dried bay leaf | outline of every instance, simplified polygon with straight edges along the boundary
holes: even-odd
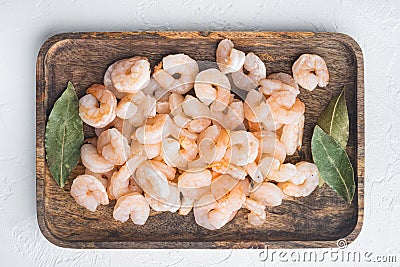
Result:
[[[311,142],[312,153],[314,162],[318,168],[321,176],[328,186],[329,186],[350,204],[354,196],[355,190],[354,171],[346,152],[338,141],[326,133],[317,125],[315,127]]]
[[[49,116],[46,127],[45,140],[46,158],[51,174],[59,186],[63,188],[70,174],[77,164],[80,157],[80,148],[83,143],[84,137],[82,120],[79,115],[79,102],[74,88],[72,83],[68,82],[67,88],[56,102]]]
[[[345,97],[345,92],[344,87],[342,91],[337,97],[332,98],[328,105],[319,117],[317,123],[320,127],[323,130],[329,135],[334,138],[340,143],[343,148],[347,148],[346,147],[348,141],[349,133],[349,125],[348,112]]]

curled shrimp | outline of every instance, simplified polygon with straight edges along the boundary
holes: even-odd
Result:
[[[103,132],[111,128],[115,128],[120,132],[121,132],[124,137],[128,140],[128,144],[130,142],[132,133],[135,129],[132,124],[119,118],[120,117],[116,117],[112,122],[105,127],[101,128],[95,128],[95,132],[96,136],[100,136],[102,132]]]
[[[231,87],[228,79],[223,73],[216,69],[211,68],[203,71],[199,73],[196,77],[194,86],[196,97],[201,101],[207,105],[213,104],[216,111],[221,111],[226,108],[229,104],[231,95],[230,92]]]
[[[131,58],[125,59],[120,60],[116,62],[111,73],[111,78],[114,88],[120,92],[131,93],[135,93],[141,90],[147,86],[150,80],[150,64],[145,57],[136,56]]]
[[[195,218],[197,224],[205,228],[210,230],[214,230],[219,229],[231,220],[239,209],[241,208],[246,198],[246,197],[240,186],[235,186],[231,191],[227,192],[224,196],[217,200],[212,193],[208,193],[202,196],[195,204],[193,209]]]
[[[244,109],[244,115],[247,120],[253,122],[263,122],[267,117],[270,111],[265,98],[262,93],[256,90],[250,90],[247,95],[245,100]]]
[[[206,128],[210,126],[211,122],[212,121],[208,118],[197,118],[192,120],[188,123],[187,128],[190,132],[199,133],[203,132]]]
[[[315,164],[303,161],[296,164],[297,170],[296,175],[286,182],[282,183],[278,183],[278,185],[286,195],[297,197],[304,197],[310,195],[315,189],[319,183],[319,174],[318,169]]]
[[[260,132],[260,137],[258,137],[260,141],[261,152],[264,158],[265,157],[270,157],[274,158],[278,160],[282,163],[285,161],[286,155],[287,154],[286,147],[283,142],[279,139],[279,137],[275,132],[269,131],[262,131],[264,132]]]
[[[294,177],[297,171],[296,166],[290,163],[282,164],[276,159],[268,157],[264,157],[259,163],[258,166],[261,172],[268,180],[272,180],[278,182],[284,182],[289,180],[293,177]]]
[[[265,206],[249,198],[246,198],[245,202],[243,203],[243,207],[249,210],[250,212],[248,215],[248,219],[249,223],[255,226],[259,226],[265,223],[266,217]]]
[[[119,102],[116,109],[116,114],[119,118],[124,119],[129,119],[133,117],[138,111],[138,105],[142,104],[145,98],[144,92],[140,91],[138,93],[132,94],[126,94]]]
[[[220,160],[222,161],[212,163],[212,164],[208,166],[211,167],[213,171],[219,173],[224,174],[228,174],[237,179],[242,180],[246,178],[247,174],[246,170],[244,166],[238,166],[228,162],[224,160]]]
[[[81,148],[81,157],[83,165],[88,169],[93,172],[98,173],[105,173],[112,170],[114,168],[114,164],[111,163],[105,159],[102,155],[98,153],[97,149],[94,145],[90,144],[84,144]]]
[[[272,116],[272,120],[274,124],[289,124],[296,123],[305,112],[305,106],[303,102],[296,97],[292,106],[289,105],[293,102],[290,96],[286,98],[286,97],[280,99],[272,98],[274,95],[267,99],[267,102],[271,111],[270,115]]]
[[[146,121],[146,125],[140,127],[136,129],[135,136],[136,139],[142,144],[156,144],[161,142],[165,123],[168,116],[167,114],[158,114],[153,118],[149,119]]]
[[[181,174],[178,178],[178,187],[182,194],[184,196],[188,198],[196,200],[206,193],[210,191],[210,187],[212,179],[211,172],[207,169],[201,171],[195,172],[185,172]]]
[[[154,168],[156,168],[164,174],[169,181],[175,180],[176,170],[174,167],[169,166],[163,162],[155,160],[150,160],[150,162]]]
[[[273,183],[269,182],[264,182],[262,183],[254,186],[250,193],[250,199],[257,201],[257,202],[266,206],[277,206],[281,205],[282,201],[285,196],[281,189]]]
[[[284,89],[288,89],[294,93],[296,94],[300,94],[298,85],[291,75],[281,72],[279,73],[273,73],[267,76],[268,79],[277,80],[281,82],[294,88],[295,90],[292,91],[292,88],[286,88],[288,87],[281,88]]]
[[[102,183],[92,175],[86,175],[80,175],[75,178],[72,183],[70,192],[72,196],[78,204],[84,207],[93,212],[94,212],[99,204],[108,206],[109,202],[106,190]]]
[[[150,208],[148,203],[146,199],[140,193],[134,192],[123,196],[118,199],[114,208],[113,217],[116,221],[125,222],[130,218],[134,224],[141,225],[145,224],[149,216],[150,212]]]
[[[170,189],[167,177],[159,169],[154,167],[149,161],[143,161],[137,169],[135,173],[134,178],[136,182],[143,190],[147,194],[155,198],[164,198],[168,197],[170,193]]]
[[[143,163],[147,159],[142,156],[134,156],[127,161],[119,170],[114,172],[110,179],[109,192],[113,198],[117,199],[124,195],[133,191],[141,191],[140,187],[134,181],[132,177],[134,176],[135,172],[139,165]]]
[[[288,124],[283,126],[282,133],[280,138],[280,142],[285,146],[287,155],[293,155],[297,149],[300,149],[302,144],[303,131],[304,127],[304,119],[305,121],[304,115],[301,115],[298,121],[292,124]]]
[[[246,131],[232,131],[230,134],[231,146],[232,147],[228,148],[224,157],[225,161],[232,163],[238,166],[244,166],[254,161],[258,154],[259,142],[257,138],[251,133]]]
[[[181,206],[180,192],[176,184],[169,183],[169,190],[170,192],[168,196],[166,197],[153,196],[146,193],[145,192],[145,197],[149,204],[152,209],[156,211],[163,211],[176,212]]]
[[[324,87],[328,84],[329,80],[329,74],[326,63],[323,58],[317,55],[313,54],[303,54],[296,60],[292,67],[293,76],[295,81],[302,87],[310,91],[314,90],[317,86]]]
[[[225,39],[220,41],[217,48],[216,53],[216,61],[221,72],[226,73],[236,72],[240,70],[244,64],[245,62],[245,53],[241,51],[234,48],[233,49],[234,45],[232,41],[228,39]]]
[[[286,73],[279,73],[277,74],[272,74],[267,78],[269,79],[264,79],[260,80],[260,86],[259,90],[266,96],[272,95],[273,94],[277,92],[287,92],[291,93],[296,96],[300,93],[300,92],[296,83],[293,84],[290,79],[294,79],[289,76],[289,77],[283,75]]]
[[[111,128],[101,133],[97,141],[97,149],[100,154],[102,154],[105,159],[115,165],[120,165],[124,164],[126,160],[130,157],[131,154],[130,147],[126,138],[115,128]]]
[[[248,91],[256,88],[259,83],[259,81],[266,78],[266,68],[263,62],[258,56],[251,52],[246,55],[244,64],[242,69],[237,72],[233,72],[231,75],[233,83],[240,89]],[[247,71],[247,75],[243,73],[243,69]]]
[[[192,118],[201,118],[203,117],[208,118],[210,115],[210,110],[208,106],[200,101],[196,98],[190,95],[187,95],[182,103],[182,108],[184,113],[188,116]]]
[[[108,90],[102,85],[94,84],[85,91],[88,93],[79,100],[79,114],[82,120],[89,125],[93,127],[99,128],[104,127],[108,124],[113,121],[116,116],[116,111],[117,101],[115,97],[112,92]]]
[[[177,54],[175,55],[171,55],[164,57],[162,61],[154,68],[154,72],[153,77],[161,87],[171,92],[181,94],[187,93],[189,91],[193,88],[195,78],[199,71],[199,68],[197,62],[188,56],[184,54]],[[178,78],[174,78],[177,74]]]
[[[225,110],[221,111],[215,109],[215,105],[211,105],[210,110],[210,114],[213,124],[219,126],[228,130],[245,130],[244,119],[244,105],[240,100],[234,99]]]

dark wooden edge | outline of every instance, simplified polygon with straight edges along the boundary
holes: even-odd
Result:
[[[73,242],[61,239],[54,235],[47,226],[44,203],[45,196],[44,187],[44,180],[46,169],[44,143],[44,134],[46,118],[46,93],[44,89],[46,85],[44,63],[47,53],[52,46],[65,39],[109,39],[152,38],[156,37],[165,38],[210,38],[214,39],[227,38],[279,38],[283,37],[302,38],[332,39],[341,42],[354,53],[357,65],[357,138],[358,142],[357,155],[358,198],[352,201],[357,201],[358,213],[357,223],[347,236],[343,237],[347,243],[353,242],[360,233],[362,227],[364,215],[364,176],[365,154],[364,127],[364,66],[362,50],[356,41],[348,35],[339,33],[321,32],[317,33],[311,32],[220,32],[206,31],[170,32],[160,32],[152,31],[150,32],[77,32],[57,34],[47,39],[39,50],[36,65],[36,194],[37,216],[39,227],[43,235],[54,245],[67,248],[103,249],[108,248],[138,248],[142,249],[155,248],[164,248],[168,249],[177,248],[230,248],[278,248],[282,249],[299,248],[316,248],[337,247],[337,240],[325,241],[282,241],[260,242],[242,241],[234,242],[230,241],[226,242]]]

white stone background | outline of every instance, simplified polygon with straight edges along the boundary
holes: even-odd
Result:
[[[66,1],[38,0],[34,1],[0,0],[0,91],[0,266],[154,266],[190,266],[210,266],[214,265],[229,266],[259,266],[270,263],[259,261],[257,250],[79,250],[58,248],[46,240],[39,231],[36,219],[35,196],[35,61],[39,48],[46,38],[56,33],[75,31],[127,31],[150,30],[223,30],[328,31],[346,33],[353,37],[362,47],[365,63],[365,137],[366,141],[365,210],[364,224],[360,235],[355,242],[349,245],[348,250],[372,252],[376,255],[397,255],[397,265],[400,261],[400,237],[399,233],[400,201],[400,144],[399,140],[400,86],[400,1],[393,0],[371,1],[352,0],[332,1],[287,1],[271,0],[213,1],[209,0],[145,1],[82,1],[78,0]],[[325,265],[335,265],[326,261]]]

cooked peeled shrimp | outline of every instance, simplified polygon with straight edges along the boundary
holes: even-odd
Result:
[[[182,94],[186,93],[193,88],[193,84],[196,76],[198,74],[199,70],[197,62],[188,56],[184,54],[177,54],[175,55],[170,55],[163,58],[162,62],[158,63],[160,64],[154,68],[154,72],[153,77],[157,82],[160,86],[167,90],[175,93]],[[179,78],[174,78],[175,74],[179,76]]]
[[[94,212],[99,204],[108,206],[109,202],[106,190],[102,183],[92,175],[78,175],[73,181],[70,192],[73,197],[78,204],[84,207],[93,212]]]
[[[260,80],[266,78],[266,68],[263,62],[258,56],[251,52],[246,55],[245,60],[243,67],[247,72],[247,74],[244,74],[242,68],[240,71],[231,73],[231,76],[234,83],[238,88],[248,91],[256,88]]]
[[[301,115],[298,121],[292,124],[290,124],[284,125],[280,139],[280,142],[285,146],[287,155],[293,155],[296,150],[300,148],[301,148],[304,126],[304,119],[305,121],[304,115]]]
[[[216,230],[217,228],[213,225],[211,224],[209,216],[209,212],[214,209],[217,205],[217,203],[211,192],[209,192],[201,197],[199,200],[194,203],[193,211],[195,220],[197,224],[209,230]]]
[[[113,218],[117,221],[126,222],[130,217],[134,224],[141,225],[145,224],[150,213],[150,208],[148,203],[146,199],[140,193],[134,192],[123,196],[118,199],[114,208],[113,214]]]
[[[194,119],[189,122],[187,127],[189,131],[196,133],[200,133],[204,131],[211,123],[211,120],[207,118],[196,118],[198,119]]]
[[[111,73],[111,78],[113,85],[118,91],[128,93],[135,93],[141,90],[147,86],[150,80],[150,64],[145,57],[136,56],[134,57],[120,60],[116,62]]]
[[[290,86],[294,88],[296,90],[292,91],[297,94],[300,94],[298,85],[291,75],[281,72],[279,73],[273,73],[269,75],[268,76],[267,78],[269,79],[281,81],[281,82]]]
[[[264,181],[265,176],[263,175],[256,162],[252,162],[248,164],[247,164],[245,168],[245,170],[249,176],[250,176],[252,180],[258,183]]]
[[[155,117],[147,120],[145,125],[136,129],[135,135],[136,139],[142,144],[156,144],[161,142],[165,123],[168,116],[167,114],[157,114]]]
[[[249,198],[246,198],[245,202],[243,203],[243,207],[249,210],[250,212],[248,215],[248,219],[249,223],[255,226],[257,226],[261,225],[265,222],[266,218],[265,206]]]
[[[170,193],[170,189],[167,178],[159,169],[154,167],[149,161],[144,161],[137,169],[134,178],[136,182],[145,192],[153,197],[157,197],[164,198],[168,197]]]
[[[271,99],[272,95],[267,101],[271,111],[271,115],[275,124],[289,124],[296,123],[304,113],[305,107],[304,103],[297,98],[295,99],[294,103],[291,107],[287,107],[290,105],[291,101],[287,101],[286,99],[282,99],[278,100],[274,98]],[[278,104],[280,103],[285,103],[285,105]],[[290,97],[287,99],[290,100]]]
[[[324,59],[317,55],[313,54],[303,54],[296,60],[292,67],[293,76],[295,81],[302,87],[310,91],[314,90],[317,86],[324,87],[328,84],[329,80],[329,74],[326,63],[325,63]]]
[[[156,113],[156,107],[157,109],[156,102],[156,98],[153,97],[148,95],[145,95],[144,97],[140,99],[141,103],[137,105],[138,109],[134,116],[128,119],[129,122],[132,126],[137,127],[141,126],[146,119],[147,118],[151,118],[155,117]],[[142,95],[142,92],[139,92],[135,95]]]
[[[197,200],[203,196],[206,192],[210,191],[211,179],[211,172],[207,169],[201,171],[195,172],[185,172],[178,177],[178,187],[182,194],[184,196],[188,198]]]
[[[176,212],[181,206],[180,192],[176,184],[169,183],[169,186],[170,192],[168,196],[163,198],[163,197],[149,195],[149,194],[145,193],[145,197],[149,204],[152,209],[156,211],[165,211]]]
[[[230,134],[231,146],[232,147],[228,148],[224,157],[225,161],[232,163],[238,166],[244,166],[254,161],[258,155],[259,141],[252,133],[244,131],[232,131]]]
[[[162,172],[166,177],[169,181],[171,181],[175,179],[176,171],[177,170],[173,167],[169,166],[163,162],[155,160],[150,160],[150,163],[154,166],[152,167],[156,168]]]
[[[277,92],[287,92],[291,93],[296,96],[300,93],[297,84],[293,85],[292,83],[288,84],[287,77],[280,77],[284,74],[282,72],[279,77],[271,76],[276,78],[272,78],[268,75],[268,79],[263,79],[259,82],[260,86],[259,90],[266,96],[272,95],[273,94]],[[281,79],[285,79],[285,82],[281,80]]]
[[[116,109],[116,114],[119,118],[123,119],[127,119],[131,118],[137,113],[139,104],[142,104],[145,99],[145,94],[141,91],[137,92],[139,93],[131,94],[126,94],[119,102]]]
[[[175,112],[179,112],[182,111],[181,104],[183,103],[184,99],[185,98],[181,95],[176,93],[172,93],[169,97],[168,101],[170,110],[171,110],[172,115],[175,115]]]
[[[231,96],[230,91],[231,87],[228,79],[223,73],[216,69],[208,69],[199,73],[196,77],[194,86],[196,97],[200,100],[207,105],[214,104],[216,111],[221,111],[226,108],[229,104],[230,98]]]
[[[278,182],[284,182],[290,180],[295,175],[297,170],[295,166],[293,164],[289,163],[284,164],[280,164],[279,160],[270,157],[266,157],[262,159],[261,159],[259,163],[258,162],[258,167],[265,178],[266,176],[268,180],[272,180]]]
[[[300,162],[296,164],[297,170],[296,175],[286,182],[282,183],[278,183],[278,185],[286,195],[297,197],[304,197],[310,195],[315,189],[319,183],[319,174],[318,169],[315,164],[307,162]]]
[[[267,117],[270,112],[269,107],[266,102],[266,100],[262,93],[256,90],[250,90],[247,95],[245,100],[244,109],[244,115],[247,120],[253,122],[263,122]]]
[[[219,42],[216,52],[216,61],[220,70],[224,73],[236,72],[240,70],[245,62],[245,53],[241,51],[234,48],[233,49],[234,45],[232,41],[228,39],[225,39]]]
[[[237,210],[240,209],[245,200],[246,197],[242,190],[238,185],[229,192],[224,196],[217,201],[211,192],[204,195],[195,203],[194,208],[194,213],[195,219],[197,224],[210,230],[214,230],[220,228],[230,221],[236,213]]]
[[[211,187],[211,192],[215,199],[218,200],[222,198],[230,192],[237,185],[243,180],[239,180],[227,174],[223,174],[212,180]]]
[[[102,85],[94,84],[86,90],[87,95],[83,96],[79,101],[79,114],[82,120],[89,125],[93,127],[99,128],[104,127],[108,124],[113,121],[116,116],[116,111],[117,101],[115,97],[112,92],[108,90]]]
[[[169,166],[173,167],[177,167],[184,170],[187,168],[188,161],[184,158],[180,152],[181,148],[181,144],[176,140],[168,137],[169,138],[164,138],[162,141],[162,147],[161,156],[166,164]]]
[[[81,148],[81,157],[83,165],[88,169],[93,172],[98,173],[105,173],[112,170],[114,168],[114,164],[111,163],[105,159],[102,155],[98,153],[96,147],[91,144],[84,144]]]
[[[224,160],[220,160],[222,161],[212,163],[209,167],[211,167],[213,171],[223,174],[228,174],[237,179],[241,180],[245,179],[247,174],[245,168],[246,167],[235,165]]]
[[[121,99],[126,95],[126,93],[118,91],[114,86],[111,78],[111,74],[114,69],[115,66],[118,61],[110,65],[105,73],[103,80],[104,85],[106,89],[111,91],[115,96],[116,98]]]
[[[199,118],[203,117],[208,118],[210,114],[210,110],[207,105],[203,103],[196,98],[190,95],[187,95],[182,103],[182,108],[184,113],[188,116],[192,118]]]
[[[275,132],[268,131],[264,131],[266,132],[263,132],[259,139],[260,140],[260,144],[263,157],[271,157],[277,159],[282,163],[285,161],[286,155],[287,154],[285,145],[281,142],[278,136]]]
[[[132,177],[134,176],[136,170],[139,166],[141,164],[147,159],[142,156],[134,156],[127,161],[118,171],[114,172],[110,180],[109,192],[111,196],[112,196],[116,199],[132,191],[132,188],[135,192],[138,186],[135,182],[130,188],[130,186]]]
[[[101,133],[97,141],[97,149],[100,154],[102,154],[105,159],[115,165],[120,165],[124,164],[126,160],[130,157],[131,154],[130,147],[126,138],[115,128],[111,128]]]
[[[277,206],[281,205],[282,201],[282,200],[285,196],[280,188],[274,184],[270,182],[264,182],[262,183],[254,186],[250,193],[250,199],[257,201],[257,202],[266,206]]]

